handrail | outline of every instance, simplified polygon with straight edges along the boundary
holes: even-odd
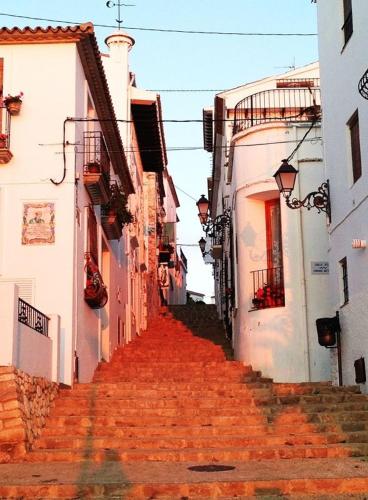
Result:
[[[48,335],[48,329],[49,317],[44,314],[22,299],[18,297],[18,321],[21,323],[26,325],[32,329],[43,335],[47,337]]]

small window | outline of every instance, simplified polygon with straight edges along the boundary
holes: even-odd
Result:
[[[362,175],[361,158],[360,141],[359,126],[359,120],[358,111],[356,111],[349,121],[348,126],[350,130],[351,152],[352,163],[353,179],[354,184]]]
[[[352,5],[352,0],[343,0],[343,5],[344,23],[342,27],[342,28],[344,35],[344,44],[346,44],[352,35],[353,31]]]
[[[343,305],[349,302],[349,298],[348,277],[347,260],[345,256],[339,263],[340,265],[341,288],[341,305]]]

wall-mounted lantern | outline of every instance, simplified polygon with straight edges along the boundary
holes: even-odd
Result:
[[[354,361],[355,377],[356,384],[357,383],[362,383],[360,384],[366,383],[366,374],[365,361],[363,357],[362,357]]]
[[[330,222],[331,216],[329,186],[328,180],[320,185],[316,191],[311,192],[302,200],[295,198],[290,199],[292,191],[294,190],[295,182],[298,171],[284,159],[281,165],[274,175],[279,191],[285,197],[286,205],[292,209],[298,209],[304,207],[309,210],[314,207],[319,213],[324,211],[327,215]]]
[[[320,318],[316,320],[316,324],[318,337],[318,343],[322,346],[328,348],[337,348],[338,366],[339,385],[342,386],[342,371],[341,348],[341,342],[340,335],[341,329],[339,319],[339,314],[337,310],[335,317],[329,318]]]

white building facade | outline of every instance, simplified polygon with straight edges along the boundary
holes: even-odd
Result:
[[[8,328],[3,332],[6,348],[0,358],[0,365],[12,365],[25,370],[32,366],[32,374],[42,374],[36,366],[46,352],[49,359],[43,361],[47,377],[67,385],[90,381],[99,362],[109,361],[116,347],[128,342],[147,328],[148,315],[154,315],[159,306],[157,231],[157,214],[165,199],[164,177],[171,179],[166,169],[167,161],[159,95],[136,89],[134,76],[129,72],[128,53],[135,41],[120,31],[107,38],[109,53],[101,57],[92,24],[64,28],[2,29],[0,43],[0,83],[2,95],[23,93],[20,112],[13,111],[6,97],[1,106],[0,167],[0,290],[12,297],[12,308],[1,307],[0,314]],[[16,352],[13,348],[23,339],[30,339],[42,331],[37,322],[40,313],[51,318],[49,338],[37,339],[37,352],[23,348]],[[176,220],[175,210],[178,203],[173,184],[168,181],[167,190],[171,220]],[[24,315],[34,316],[36,320],[32,333],[18,325]]]
[[[211,219],[222,214],[229,214],[228,223],[220,235],[222,252],[214,265],[216,302],[232,339],[236,359],[243,361],[278,382],[292,382],[326,380],[331,378],[330,353],[318,344],[315,320],[331,312],[327,268],[327,214],[305,209],[293,210],[287,207],[273,176],[283,159],[288,158],[310,128],[308,136],[289,161],[299,172],[292,196],[301,199],[325,182],[320,125],[319,121],[310,126],[320,110],[318,63],[274,77],[271,77],[218,94],[215,99],[213,144],[207,143],[212,133],[205,133],[205,145],[214,151],[210,201]]]
[[[366,0],[317,0],[323,119],[324,151],[327,175],[330,181],[332,221],[329,230],[329,254],[330,272],[329,291],[332,301],[330,310],[339,312],[341,328],[342,379],[344,384],[362,383],[361,389],[367,393],[363,375],[355,370],[368,355],[368,342],[366,331],[368,320],[368,256],[364,241],[368,239],[368,139],[367,64],[366,51],[368,40],[367,24],[368,20],[368,6]],[[359,81],[362,95],[358,92]]]

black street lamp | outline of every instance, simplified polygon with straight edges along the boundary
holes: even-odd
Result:
[[[327,214],[329,221],[331,217],[329,186],[328,180],[320,185],[316,191],[311,192],[302,200],[295,198],[290,199],[298,172],[293,166],[288,163],[288,160],[284,159],[281,165],[274,175],[279,190],[285,198],[286,204],[290,209],[298,209],[304,207],[309,210],[313,207],[317,209],[318,213],[323,212]]]
[[[198,208],[198,216],[201,224],[206,224],[209,216],[208,210],[209,212],[209,202],[207,198],[206,198],[204,194],[202,194],[200,199],[198,200],[196,204]]]
[[[215,219],[212,220],[209,215],[209,202],[203,193],[200,198],[196,203],[198,210],[198,216],[203,229],[207,236],[214,238],[219,235],[222,236],[222,233],[225,227],[230,227],[231,221],[231,209],[229,208],[225,210],[223,214],[218,215]]]

